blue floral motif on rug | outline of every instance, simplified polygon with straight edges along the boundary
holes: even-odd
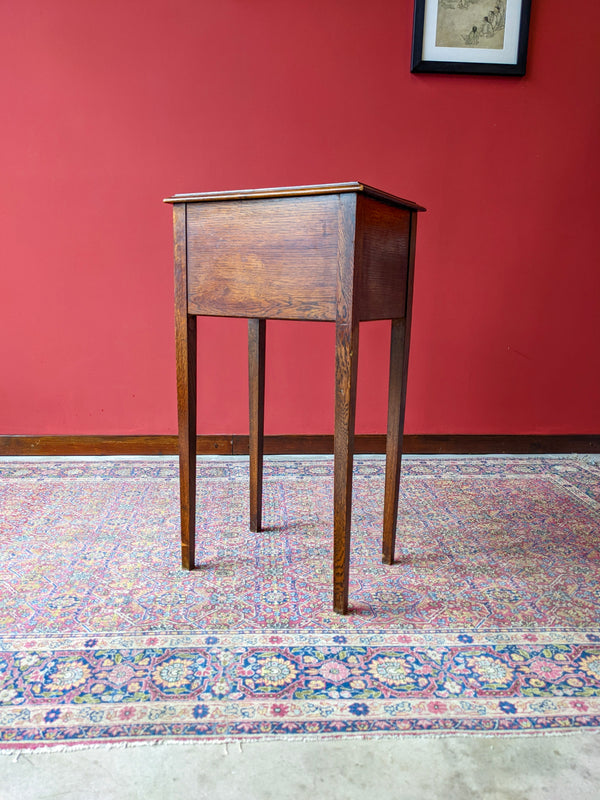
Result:
[[[265,532],[248,531],[248,474],[245,460],[198,460],[197,570],[186,572],[179,567],[178,469],[175,459],[0,461],[0,748],[116,742],[469,732],[506,733],[598,729],[600,720],[600,468],[584,458],[566,458],[405,459],[401,484],[396,564],[384,567],[380,558],[384,460],[357,457],[355,465],[349,616],[331,612],[332,459],[269,459],[265,465]]]

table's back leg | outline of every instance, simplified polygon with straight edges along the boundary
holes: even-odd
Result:
[[[392,564],[394,560],[402,450],[407,370],[407,355],[405,351],[405,340],[406,322],[404,318],[392,320],[391,334],[388,413],[386,450],[386,465],[383,530],[382,563]]]
[[[417,211],[411,212],[407,273],[407,287],[405,312],[403,318],[392,319],[391,334],[387,437],[386,448],[386,474],[385,483],[382,563],[392,564],[394,560],[402,450],[411,328],[417,219]]]
[[[359,331],[358,322],[336,322],[336,386],[334,448],[334,547],[333,570],[334,575],[333,604],[334,611],[343,614],[347,613],[350,549],[352,486],[356,392]]]
[[[266,326],[266,319],[248,319],[249,385],[249,450],[250,472],[250,531],[257,532],[262,529],[262,492],[263,470],[264,414],[265,360]]]

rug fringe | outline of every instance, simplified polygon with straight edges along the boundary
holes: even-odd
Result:
[[[599,728],[578,728],[565,730],[511,731],[479,731],[413,732],[382,734],[365,733],[297,736],[279,734],[250,737],[227,737],[220,739],[167,739],[161,738],[115,742],[97,742],[70,744],[44,744],[36,743],[32,746],[25,745],[18,748],[0,749],[0,758],[12,758],[14,763],[27,755],[69,753],[80,751],[111,750],[125,750],[138,747],[208,747],[223,748],[226,756],[230,754],[230,746],[237,745],[237,752],[243,753],[243,744],[266,744],[284,741],[291,744],[356,740],[365,741],[379,741],[421,739],[445,739],[449,738],[474,739],[512,739],[558,737],[568,737],[577,735],[594,736],[600,733]]]

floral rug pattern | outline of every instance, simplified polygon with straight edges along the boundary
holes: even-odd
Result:
[[[178,469],[176,459],[10,460],[0,462],[0,749],[113,742],[429,733],[547,731],[600,728],[600,468],[584,458],[510,458],[404,459],[395,565],[384,566],[380,559],[384,459],[360,457],[355,462],[349,616],[331,612],[331,527],[333,471],[332,459],[268,459],[265,464],[264,531],[256,535],[247,529],[248,473],[244,459],[198,459],[197,570],[185,573],[179,566]]]

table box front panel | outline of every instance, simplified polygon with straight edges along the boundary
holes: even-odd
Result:
[[[314,320],[336,320],[337,259],[340,198],[335,195],[239,200],[187,204],[188,300],[188,314],[202,315]]]

